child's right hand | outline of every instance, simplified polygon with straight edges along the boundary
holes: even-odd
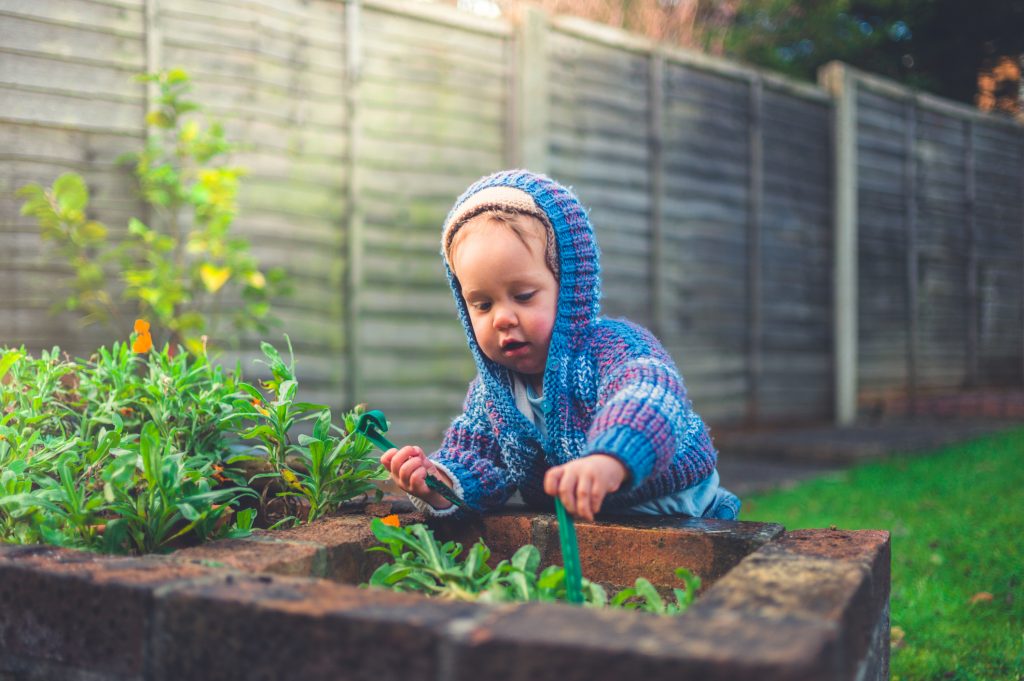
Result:
[[[435,508],[440,509],[451,507],[451,503],[438,493],[430,489],[426,484],[427,474],[432,475],[451,487],[452,481],[434,465],[419,446],[406,446],[399,449],[390,449],[382,455],[380,461],[383,466],[389,470],[391,477],[402,490],[423,500]]]

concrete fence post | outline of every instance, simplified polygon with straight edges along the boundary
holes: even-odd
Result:
[[[549,173],[549,89],[548,18],[545,12],[537,7],[524,6],[517,39],[516,61],[515,120],[519,165],[535,172]]]
[[[853,425],[857,414],[858,291],[857,168],[857,83],[855,74],[844,63],[830,62],[819,71],[819,82],[834,98],[833,134],[834,138],[834,177],[833,290],[834,312],[833,322],[834,340],[834,394],[835,420],[838,425]]]
[[[359,359],[361,342],[359,324],[361,316],[363,274],[361,264],[363,252],[363,218],[360,207],[359,196],[360,191],[358,174],[359,130],[359,85],[361,77],[361,47],[360,40],[361,0],[347,0],[345,10],[345,47],[346,51],[345,88],[345,103],[348,153],[346,158],[345,177],[347,197],[343,228],[344,232],[344,256],[347,270],[343,285],[344,327],[345,398],[347,403],[353,404],[362,393],[362,378]]]

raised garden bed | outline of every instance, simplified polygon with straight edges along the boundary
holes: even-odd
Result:
[[[37,546],[0,546],[0,679],[94,680],[249,679],[474,679],[760,679],[884,679],[888,677],[890,560],[888,532],[876,531],[806,530],[788,533],[775,524],[684,519],[608,521],[576,524],[585,576],[618,588],[643,575],[660,587],[674,586],[673,568],[685,566],[703,578],[704,590],[690,610],[676,618],[545,603],[491,605],[432,600],[417,595],[359,589],[382,558],[364,550],[375,543],[366,513],[352,513],[284,531],[256,532],[251,538],[222,540],[162,557],[122,558]],[[546,563],[560,563],[555,517],[508,511],[465,523],[435,523],[437,534],[467,543],[482,535],[498,561],[526,542],[538,546]],[[411,513],[400,516],[404,524],[423,520]]]

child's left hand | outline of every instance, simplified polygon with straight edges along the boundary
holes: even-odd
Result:
[[[547,494],[559,497],[568,512],[579,518],[591,521],[600,509],[606,495],[615,491],[620,487],[626,476],[626,468],[617,458],[603,454],[593,454],[547,470],[544,480],[544,489]]]

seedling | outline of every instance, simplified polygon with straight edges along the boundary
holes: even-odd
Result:
[[[700,579],[684,568],[677,568],[676,575],[685,584],[685,589],[673,588],[674,599],[665,599],[647,579],[637,578],[634,586],[623,589],[610,599],[600,585],[580,577],[580,597],[578,601],[570,600],[568,569],[553,564],[541,570],[541,554],[535,545],[527,544],[517,549],[509,560],[502,560],[492,568],[488,563],[492,553],[483,541],[477,541],[463,557],[463,546],[455,541],[440,542],[425,524],[397,527],[376,518],[371,521],[371,530],[382,545],[367,550],[386,553],[392,561],[379,567],[370,578],[368,586],[415,592],[445,598],[480,602],[551,601],[577,603],[589,607],[614,607],[667,615],[679,614],[686,610],[700,586]]]
[[[560,544],[565,565],[565,578],[569,603],[579,604],[583,602],[581,571],[576,534],[573,522],[560,500],[556,496],[555,501],[556,511],[558,515]],[[387,420],[382,411],[374,410],[361,415],[355,429],[381,449],[386,451],[397,447],[382,434],[388,430]],[[449,487],[432,475],[427,475],[425,482],[429,488],[440,493],[445,499],[460,507],[466,507],[465,502],[456,495]]]

